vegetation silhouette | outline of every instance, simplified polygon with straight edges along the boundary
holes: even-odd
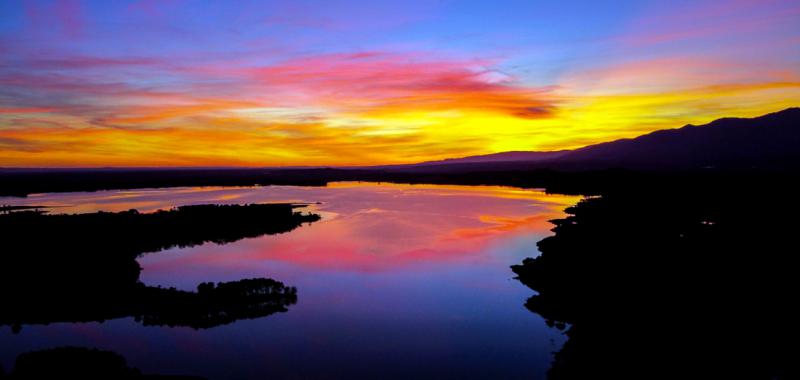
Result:
[[[146,286],[139,281],[140,267],[135,258],[141,254],[177,246],[184,247],[211,242],[222,244],[245,238],[290,231],[302,224],[319,220],[320,216],[293,211],[299,206],[290,204],[253,204],[249,205],[208,205],[188,206],[145,214],[133,210],[116,213],[100,212],[88,214],[54,215],[31,211],[18,211],[0,215],[0,241],[3,247],[0,269],[0,294],[5,302],[0,314],[0,324],[9,325],[18,332],[23,324],[43,324],[62,321],[95,321],[132,316],[146,325],[188,326],[194,328],[208,328],[246,318],[254,318],[284,311],[297,300],[296,289],[270,279],[252,279],[218,284],[206,283],[199,285],[197,292]]]
[[[566,331],[568,340],[556,355],[547,376],[551,379],[732,378],[759,379],[800,379],[798,316],[796,279],[798,268],[796,235],[800,208],[792,193],[791,181],[729,183],[699,182],[675,182],[668,186],[650,187],[632,183],[623,184],[599,197],[588,198],[567,209],[569,217],[553,221],[555,235],[538,242],[541,255],[511,267],[521,282],[538,292],[524,304],[529,310],[542,316],[552,326]]]
[[[203,378],[191,376],[172,376],[144,374],[138,369],[130,367],[122,356],[110,351],[77,347],[60,347],[51,349],[23,353],[17,357],[14,367],[9,374],[4,374],[0,368],[0,378],[5,378],[10,380],[19,379],[141,379],[198,380]]]
[[[24,210],[28,210],[34,212],[38,212],[43,213],[46,206],[27,206],[5,205],[0,205],[0,215],[19,211]]]

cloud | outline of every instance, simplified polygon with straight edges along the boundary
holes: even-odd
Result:
[[[176,117],[247,106],[294,107],[322,107],[352,114],[380,114],[404,112],[410,109],[430,111],[466,111],[475,110],[505,114],[511,117],[528,118],[547,117],[555,106],[547,97],[548,89],[524,87],[516,84],[513,78],[493,69],[490,62],[425,58],[427,53],[360,52],[316,55],[286,60],[269,65],[246,67],[237,62],[223,62],[210,65],[178,65],[147,57],[102,57],[81,55],[52,57],[30,56],[0,65],[0,84],[9,89],[16,89],[33,98],[50,100],[38,102],[35,106],[63,109],[78,103],[99,108],[119,108],[110,103],[126,104],[149,100],[161,103],[128,107],[117,111],[130,121],[136,121],[140,112],[143,121]],[[141,84],[161,79],[166,82],[155,88]],[[56,100],[55,93],[67,95]]]
[[[46,113],[55,110],[51,108],[31,107],[20,107],[16,108],[0,107],[0,115],[5,114],[16,114],[39,113]]]
[[[517,117],[547,117],[555,106],[548,98],[544,88],[532,88],[515,85],[511,78],[492,69],[491,62],[425,59],[425,53],[407,53],[361,52],[318,55],[284,61],[273,65],[243,69],[242,74],[251,77],[269,89],[285,95],[285,99],[295,99],[300,102],[309,100],[351,112],[382,113],[401,112],[409,109],[437,111],[450,110],[477,110],[502,113]]]
[[[740,60],[731,60],[701,55],[671,55],[667,57],[634,59],[592,67],[565,74],[561,79],[562,86],[584,94],[598,94],[629,93],[663,91],[672,91],[680,89],[690,89],[704,86],[739,83],[761,83],[791,81],[800,81],[800,71],[787,69],[783,65],[766,62],[756,62]]]
[[[20,139],[9,137],[4,137],[0,136],[0,149],[10,151],[27,152],[31,153],[40,152],[44,149],[40,146],[36,142],[26,139]]]
[[[180,2],[141,1],[122,7],[111,5],[92,7],[73,1],[27,2],[9,7],[12,14],[0,35],[0,165],[40,166],[143,165],[351,165],[420,161],[501,151],[569,148],[725,116],[752,116],[800,103],[800,76],[795,64],[798,28],[792,24],[799,8],[794,1],[738,1],[656,5],[626,29],[623,17],[618,28],[584,42],[548,49],[535,45],[543,39],[526,28],[488,24],[485,36],[503,36],[489,44],[475,44],[473,37],[442,42],[417,38],[440,26],[436,18],[458,23],[466,15],[450,18],[436,5],[341,2],[324,9],[311,2],[269,4],[257,2],[202,9],[186,18]],[[552,69],[542,69],[538,62],[558,62]],[[457,31],[432,32],[439,38]]]

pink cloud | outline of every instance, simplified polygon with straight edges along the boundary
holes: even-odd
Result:
[[[293,59],[268,66],[242,69],[241,74],[250,76],[264,86],[304,100],[309,97],[333,106],[389,108],[407,106],[415,106],[424,109],[475,109],[494,110],[522,117],[539,117],[548,115],[554,106],[547,96],[548,88],[529,88],[516,85],[511,77],[492,70],[492,62],[472,60],[427,59],[423,53],[387,53],[373,52],[327,54]]]
[[[236,58],[219,62],[179,66],[160,59],[145,57],[112,57],[77,55],[53,57],[45,54],[24,57],[6,65],[0,73],[0,85],[24,93],[5,106],[9,108],[46,108],[53,111],[86,118],[85,122],[105,126],[123,123],[127,125],[190,117],[245,108],[272,107],[279,108],[320,107],[330,111],[359,115],[416,111],[482,111],[522,118],[541,118],[550,116],[557,105],[550,94],[552,88],[536,88],[519,85],[514,77],[493,69],[495,62],[479,60],[432,58],[430,53],[419,52],[397,53],[366,51],[367,52],[322,54],[289,59],[272,64],[253,67]],[[165,85],[144,85],[165,78]],[[107,75],[122,69],[125,75]]]

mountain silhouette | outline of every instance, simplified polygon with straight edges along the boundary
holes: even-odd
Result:
[[[390,167],[384,167],[389,170],[416,172],[442,172],[480,170],[538,169],[575,170],[627,169],[636,170],[677,170],[716,169],[730,170],[749,169],[797,169],[800,165],[800,108],[791,108],[754,118],[723,118],[704,125],[687,125],[681,128],[661,130],[630,139],[623,139],[592,145],[569,151],[539,152],[516,151]]]
[[[572,192],[579,183],[584,191],[587,184],[613,185],[619,173],[636,173],[664,179],[665,172],[676,174],[709,175],[713,170],[720,173],[745,172],[763,174],[778,172],[795,173],[800,169],[800,108],[788,109],[754,118],[723,118],[701,126],[688,125],[677,129],[661,130],[631,139],[624,139],[592,145],[569,151],[535,152],[515,151],[410,164],[354,167],[260,168],[154,168],[30,169],[0,169],[0,196],[26,196],[32,193],[196,186],[261,186],[274,185],[323,186],[335,181],[358,181],[535,187]]]
[[[515,162],[544,162],[560,158],[572,152],[569,150],[561,150],[557,151],[511,151],[458,158],[450,158],[441,160],[429,161],[413,164],[408,164],[381,166],[382,168],[423,167],[458,164],[498,163]]]
[[[698,169],[702,168],[749,169],[797,168],[800,161],[800,108],[792,108],[754,118],[723,118],[701,126],[687,125],[679,129],[661,130],[632,139],[626,139],[593,145],[578,149],[561,157],[556,161],[558,166],[574,166],[583,169],[610,168],[641,169]]]

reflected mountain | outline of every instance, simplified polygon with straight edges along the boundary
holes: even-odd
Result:
[[[171,376],[142,374],[140,370],[129,366],[123,357],[113,352],[79,347],[61,347],[57,348],[25,353],[18,356],[13,369],[8,375],[4,375],[0,368],[0,378],[17,379],[134,379],[197,380],[203,378],[188,376]]]
[[[556,355],[547,376],[551,379],[624,378],[724,378],[779,379],[800,378],[798,339],[796,232],[799,207],[786,184],[742,184],[738,187],[717,187],[712,184],[675,183],[669,188],[650,188],[637,192],[619,191],[584,200],[567,210],[569,217],[553,221],[555,235],[538,242],[541,255],[512,267],[521,282],[538,292],[524,306],[546,319],[549,325],[565,330],[569,339]]]
[[[0,215],[0,238],[3,248],[0,269],[0,293],[5,303],[0,315],[0,324],[11,325],[16,332],[25,324],[45,324],[55,322],[87,322],[132,316],[146,325],[186,326],[194,328],[208,328],[246,318],[256,318],[284,311],[297,300],[296,289],[270,279],[251,279],[218,284],[202,283],[195,292],[146,286],[139,281],[140,267],[135,258],[141,254],[178,246],[185,247],[211,242],[222,244],[246,238],[289,231],[303,224],[319,220],[319,216],[295,211],[298,206],[290,204],[253,204],[249,205],[210,205],[188,206],[147,214],[139,213],[135,210],[116,213],[101,212],[88,214],[50,215],[35,211],[18,211]]]

